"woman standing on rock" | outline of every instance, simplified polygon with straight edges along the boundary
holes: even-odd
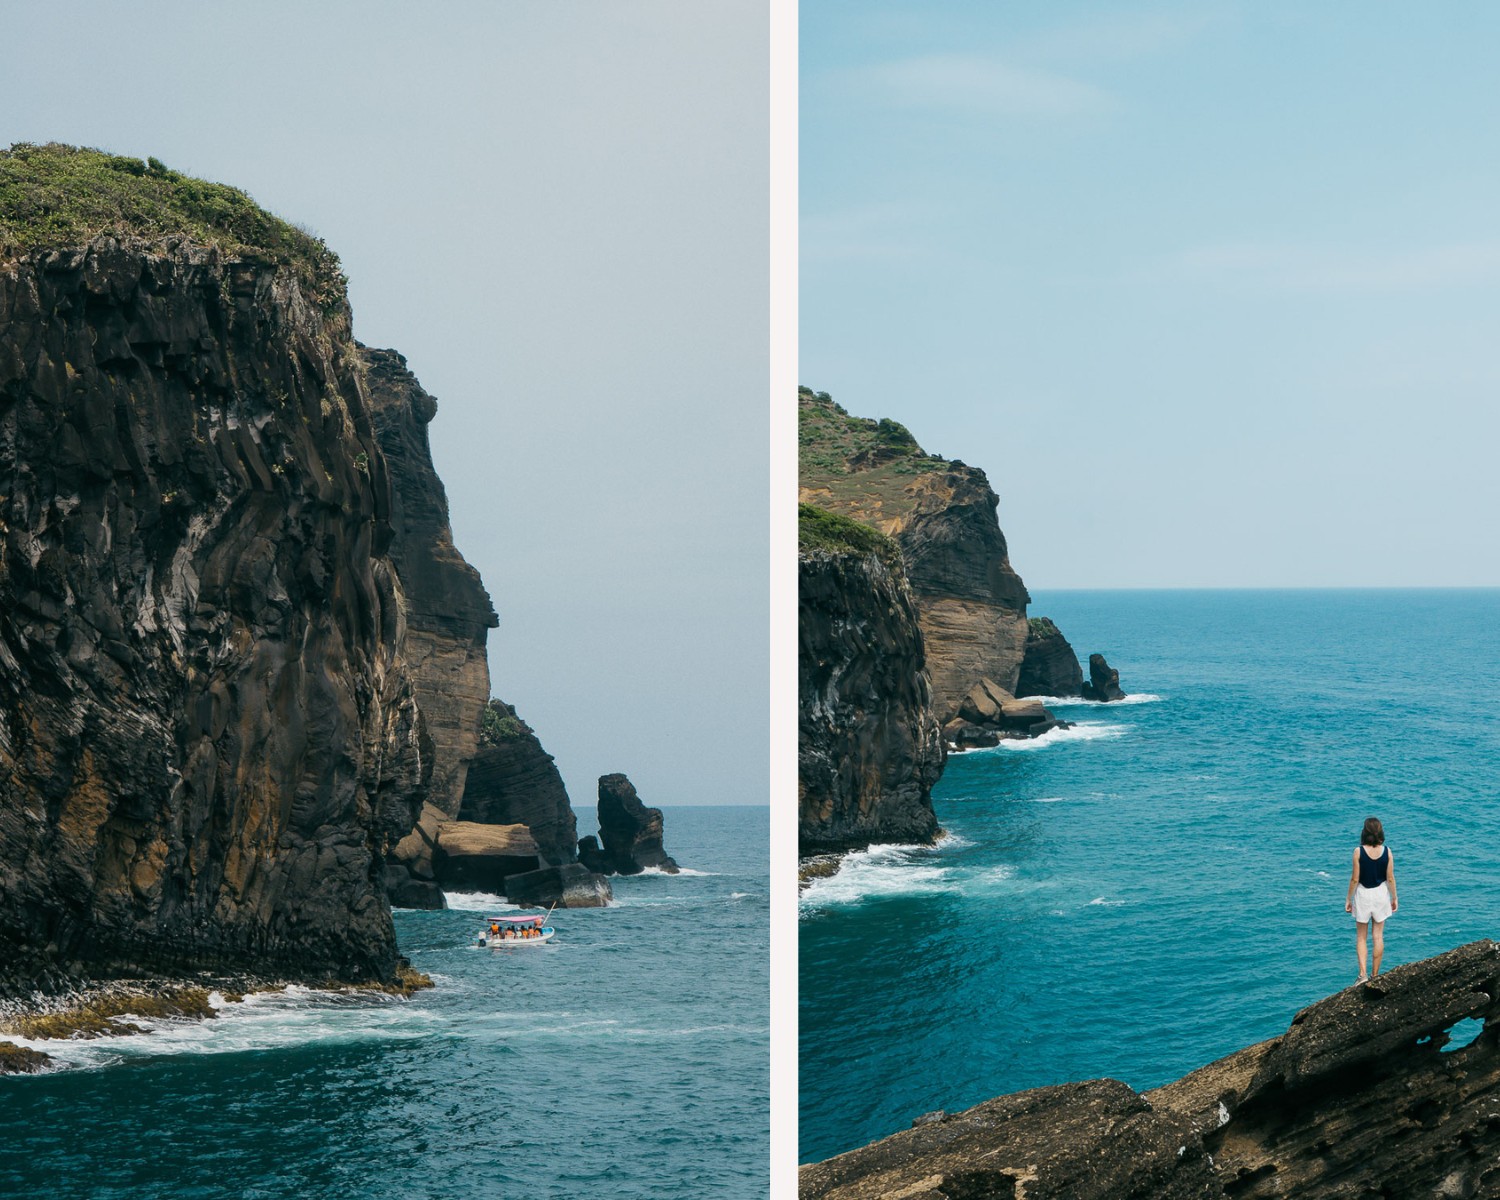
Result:
[[[1365,820],[1361,836],[1361,845],[1354,851],[1353,868],[1345,910],[1353,913],[1357,926],[1357,954],[1359,965],[1359,982],[1379,974],[1383,954],[1383,923],[1397,908],[1393,858],[1388,848],[1384,848],[1384,832],[1380,821],[1373,816]],[[1373,970],[1366,974],[1366,926],[1373,921]]]

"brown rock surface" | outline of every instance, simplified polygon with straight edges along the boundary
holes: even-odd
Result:
[[[1259,1199],[1263,1198],[1490,1197],[1500,1194],[1500,952],[1485,939],[1426,960],[1393,969],[1370,983],[1350,987],[1297,1013],[1282,1037],[1246,1048],[1160,1088],[1138,1095],[1123,1083],[1106,1079],[1037,1089],[992,1100],[957,1115],[937,1114],[909,1130],[801,1170],[799,1194],[805,1200],[975,1200],[992,1197],[1146,1200],[1151,1197]],[[1449,1051],[1449,1029],[1464,1018],[1483,1018],[1486,1029],[1468,1045]]]
[[[440,824],[432,860],[436,882],[447,891],[477,891],[504,893],[506,877],[536,870],[540,864],[540,851],[528,829],[522,825],[497,825],[455,821]]]
[[[438,402],[423,389],[398,352],[361,346],[357,347],[374,429],[391,479],[391,556],[397,564],[407,601],[406,656],[412,671],[416,696],[434,746],[434,769],[428,800],[451,818],[458,818],[469,765],[478,750],[481,712],[489,699],[490,685],[485,647],[488,630],[499,623],[478,573],[454,547],[445,490],[432,463],[427,427],[438,411]]]

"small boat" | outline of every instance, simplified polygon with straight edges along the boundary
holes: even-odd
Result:
[[[485,929],[476,940],[476,946],[493,948],[541,945],[554,936],[556,930],[545,923],[553,910],[549,909],[546,915],[533,914],[500,916],[488,918]]]

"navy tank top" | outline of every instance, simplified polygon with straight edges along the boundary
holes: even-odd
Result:
[[[1359,878],[1360,886],[1368,888],[1377,887],[1386,881],[1387,872],[1388,850],[1383,848],[1378,858],[1372,859],[1367,854],[1367,848],[1362,846],[1360,851]]]

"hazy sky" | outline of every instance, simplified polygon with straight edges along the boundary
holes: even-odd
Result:
[[[493,688],[528,720],[557,759],[576,807],[592,812],[600,773],[626,771],[648,804],[765,803],[767,780],[767,19],[764,1],[496,0],[421,6],[401,3],[47,3],[7,8],[0,90],[0,143],[57,140],[161,159],[171,167],[241,187],[282,217],[313,227],[341,256],[350,279],[356,337],[400,350],[441,407],[431,432],[435,462],[448,490],[457,546],[481,572],[502,622],[489,641]]]
[[[802,6],[802,380],[862,415],[901,419],[929,449],[988,469],[1015,565],[1031,587],[1500,584],[1500,336],[1500,7],[1481,3],[1025,3],[805,0]]]

